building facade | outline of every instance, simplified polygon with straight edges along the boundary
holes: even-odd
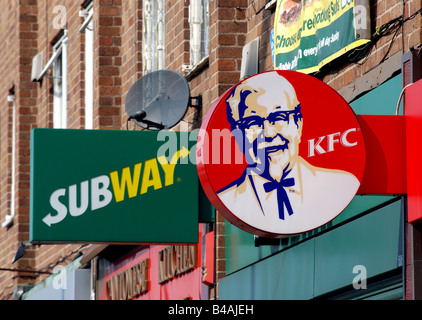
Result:
[[[176,0],[172,1],[122,0],[30,0],[24,1],[0,0],[0,35],[2,46],[0,92],[0,299],[54,298],[58,289],[42,293],[40,287],[61,286],[55,279],[64,268],[83,293],[78,295],[77,290],[68,297],[74,299],[131,298],[160,299],[324,299],[329,298],[420,299],[420,254],[417,249],[420,244],[419,224],[407,222],[407,195],[385,195],[357,196],[343,214],[324,227],[300,236],[268,242],[257,242],[253,236],[232,226],[216,211],[214,220],[200,224],[200,241],[193,257],[188,249],[148,246],[118,246],[103,244],[29,244],[30,225],[31,131],[35,128],[95,130],[145,130],[129,121],[125,106],[126,95],[134,83],[143,76],[157,70],[168,69],[178,72],[188,81],[191,97],[202,96],[202,108],[188,107],[184,119],[170,130],[189,131],[200,128],[203,119],[219,97],[246,76],[274,69],[272,39],[277,1]],[[370,43],[342,55],[312,74],[341,94],[357,114],[394,115],[402,88],[421,78],[420,58],[421,36],[421,1],[369,0]],[[191,262],[190,267],[167,280],[154,268],[171,249]],[[147,256],[158,280],[149,279],[150,294],[141,284],[129,294],[118,283],[136,269],[141,280],[143,262]],[[179,292],[180,288],[189,281],[195,282],[196,293]],[[355,289],[353,280],[361,274],[368,287]],[[20,245],[23,257],[14,257]],[[268,279],[268,271],[276,276]],[[255,43],[256,55],[251,54]]]

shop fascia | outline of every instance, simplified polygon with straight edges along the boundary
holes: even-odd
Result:
[[[135,298],[148,292],[151,286],[150,281],[150,275],[149,270],[151,266],[151,261],[149,257],[142,260],[112,276],[105,281],[105,300],[130,300]],[[158,283],[162,285],[192,270],[197,267],[197,255],[198,253],[196,245],[169,245],[158,252]]]

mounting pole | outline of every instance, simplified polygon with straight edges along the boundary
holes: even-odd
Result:
[[[195,109],[200,110],[202,107],[202,94],[197,95],[199,96],[194,97],[190,97],[189,100],[189,105],[190,107],[194,107]],[[191,103],[195,100],[195,105]]]

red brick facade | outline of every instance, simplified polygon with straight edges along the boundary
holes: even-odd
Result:
[[[31,82],[32,59],[38,53],[43,52],[44,66],[53,53],[52,45],[62,31],[57,25],[58,18],[57,7],[64,6],[68,37],[68,128],[83,129],[85,125],[84,35],[78,32],[85,18],[79,16],[79,12],[88,1],[58,0],[2,0],[0,15],[0,41],[3,53],[0,60],[0,197],[0,223],[11,213],[12,195],[12,179],[14,183],[14,219],[12,225],[0,228],[0,268],[29,268],[33,270],[49,270],[49,266],[68,263],[78,251],[80,245],[48,245],[28,246],[24,257],[12,265],[12,260],[20,242],[29,241],[30,160],[30,132],[35,127],[49,128],[53,126],[53,102],[52,91],[53,81],[49,75],[40,82]],[[259,36],[259,72],[273,69],[270,42],[270,31],[273,27],[275,6],[265,9],[268,0],[209,0],[209,55],[200,66],[188,73],[182,71],[182,64],[189,64],[189,0],[165,1],[166,32],[165,67],[183,73],[189,81],[191,96],[203,95],[203,110],[189,109],[185,118],[174,130],[197,128],[215,100],[230,87],[239,81],[243,46]],[[142,76],[142,1],[94,0],[94,92],[93,129],[126,129],[125,95],[133,83]],[[421,18],[418,14],[414,19],[407,21],[390,47],[392,35],[382,37],[372,49],[367,59],[358,64],[344,61],[335,64],[326,73],[317,75],[337,91],[343,89],[378,66],[389,49],[387,59],[400,51],[406,52],[421,43]],[[420,0],[399,1],[395,0],[371,0],[372,29],[404,14],[405,18],[422,8]],[[12,299],[15,285],[39,282],[43,276],[28,279],[28,272],[0,271],[0,299]],[[217,214],[217,247],[216,256],[217,279],[225,276],[224,219]],[[12,146],[13,112],[13,102],[7,100],[7,96],[14,96],[16,113],[15,122],[16,143]],[[15,150],[15,175],[12,176],[12,149]]]

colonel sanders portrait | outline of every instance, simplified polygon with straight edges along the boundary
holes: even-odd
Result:
[[[239,178],[217,192],[218,196],[224,205],[228,209],[246,224],[269,233],[291,235],[315,229],[336,217],[353,198],[360,185],[359,181],[351,172],[315,167],[299,155],[299,146],[301,142],[302,130],[307,120],[302,117],[301,106],[293,86],[283,77],[276,72],[266,72],[257,77],[251,77],[239,83],[226,97],[227,117],[237,144],[244,154],[247,165],[245,170]]]

